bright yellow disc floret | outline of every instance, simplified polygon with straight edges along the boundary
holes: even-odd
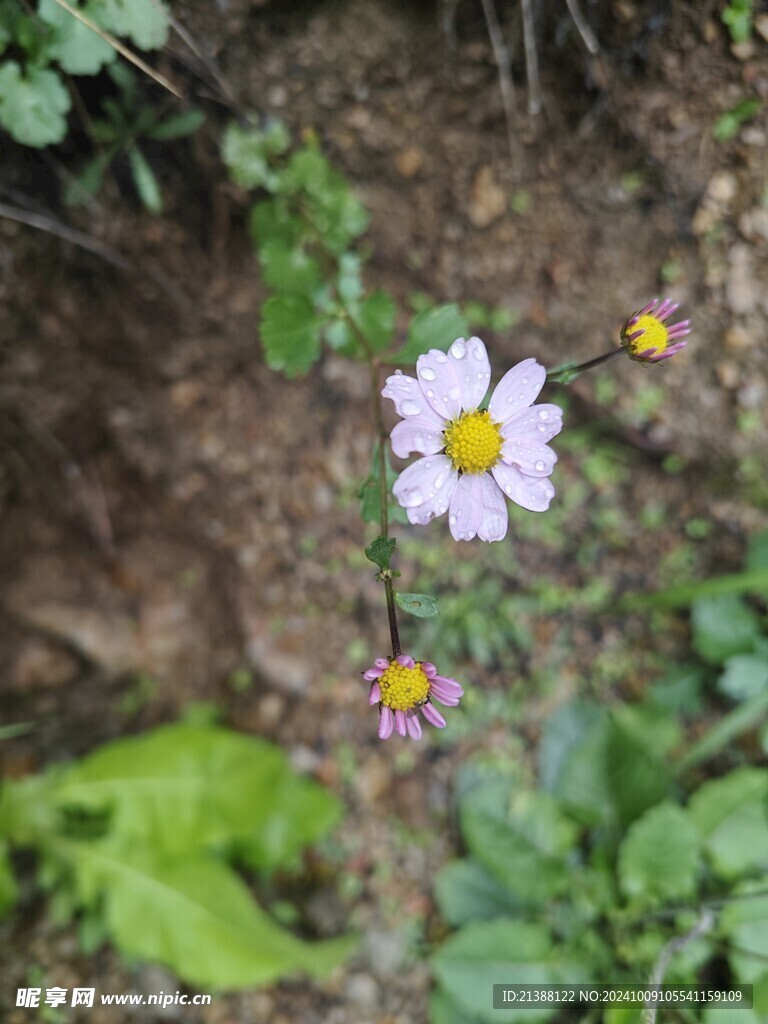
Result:
[[[381,703],[396,711],[406,711],[424,704],[429,694],[429,682],[419,662],[412,668],[403,667],[393,660],[378,680],[381,694]]]
[[[661,322],[651,315],[642,315],[627,333],[632,334],[640,330],[644,332],[640,337],[633,341],[628,343],[629,348],[633,355],[642,355],[650,350],[655,348],[655,355],[659,355],[664,352],[667,346],[668,336],[667,328]]]
[[[475,411],[462,414],[459,418],[449,424],[444,433],[446,441],[446,452],[456,469],[466,474],[480,474],[492,468],[498,461],[502,446],[502,439],[499,426],[491,420],[488,411]]]

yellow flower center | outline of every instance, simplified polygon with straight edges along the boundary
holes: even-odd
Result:
[[[381,694],[381,703],[396,711],[406,711],[424,704],[428,698],[429,690],[429,682],[422,668],[420,663],[416,663],[414,668],[403,667],[393,660],[378,681]]]
[[[498,461],[502,446],[502,439],[499,425],[491,421],[488,411],[466,412],[449,424],[444,433],[446,441],[446,453],[452,461],[455,468],[463,473],[480,474],[492,468]]]
[[[663,353],[667,347],[668,333],[667,329],[661,322],[651,315],[642,315],[637,323],[627,330],[630,335],[640,330],[644,332],[640,337],[628,344],[631,353],[636,356],[640,356],[654,348],[656,356]]]

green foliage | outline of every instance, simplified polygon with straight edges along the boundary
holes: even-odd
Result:
[[[398,606],[404,611],[418,618],[430,618],[438,615],[439,611],[438,604],[435,598],[425,594],[421,594],[401,592],[396,592],[395,599]]]
[[[716,122],[712,130],[715,139],[720,142],[725,142],[735,137],[744,123],[754,118],[759,112],[761,108],[761,101],[756,98],[747,98],[738,103],[735,107],[721,115]]]
[[[379,477],[379,462],[380,456],[379,441],[373,445],[370,472],[359,488],[357,496],[360,501],[360,514],[364,523],[374,523],[379,524],[381,520],[381,489]],[[392,495],[392,487],[396,479],[396,475],[387,457],[385,465],[388,517],[390,522],[407,523],[407,512],[395,501]]]
[[[727,27],[734,43],[743,42],[750,38],[752,32],[754,12],[754,0],[731,0],[725,7],[721,15],[721,20]]]
[[[631,825],[621,845],[618,866],[621,889],[632,903],[651,904],[690,898],[696,892],[698,871],[700,863],[699,837],[696,829],[683,809],[668,800],[647,811]]]
[[[701,598],[694,602],[692,610],[693,649],[705,661],[715,664],[724,664],[731,656],[746,653],[752,650],[760,634],[759,620],[753,610],[736,594]]]
[[[53,0],[38,0],[37,4],[23,4],[18,0],[3,0],[0,4],[0,53],[11,48],[15,57],[0,63],[0,124],[19,144],[39,148],[61,142],[67,134],[67,117],[72,104],[61,73],[86,76],[98,74],[103,67],[114,63],[117,57],[115,48],[90,27]],[[144,50],[158,49],[166,43],[169,25],[165,6],[157,0],[71,0],[71,4],[98,28],[129,41]]]
[[[316,784],[295,774],[278,747],[216,727],[178,724],[138,737],[111,742],[78,763],[4,786],[0,803],[0,832],[11,844],[36,847],[41,857],[43,886],[55,889],[54,904],[59,918],[79,914],[82,935],[90,946],[107,936],[124,956],[165,964],[184,980],[202,987],[228,988],[267,983],[300,970],[319,977],[338,964],[350,947],[349,939],[309,944],[282,929],[258,904],[230,865],[236,861],[261,874],[296,866],[300,850],[326,833],[340,818],[339,802]]]
[[[433,348],[438,348],[444,351],[459,337],[466,337],[469,332],[467,321],[456,304],[447,304],[421,311],[414,316],[409,326],[406,344],[395,356],[397,360],[406,363],[415,362],[418,356]]]
[[[395,538],[386,538],[380,535],[365,548],[365,554],[368,559],[375,564],[383,571],[389,569],[391,559],[394,553],[396,542]]]

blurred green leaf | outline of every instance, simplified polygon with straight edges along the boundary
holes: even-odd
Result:
[[[675,773],[679,775],[696,765],[706,761],[734,743],[735,739],[743,733],[758,728],[768,713],[768,691],[764,691],[741,703],[730,712],[719,720],[702,736],[691,745],[675,766]]]
[[[148,211],[157,215],[161,213],[163,206],[162,197],[159,184],[153,171],[138,146],[134,144],[128,151],[128,158],[134,183],[140,198],[144,206]]]
[[[738,43],[744,42],[751,37],[754,13],[754,0],[730,0],[722,12],[721,17],[722,22],[727,26],[733,42]]]
[[[725,670],[718,679],[717,686],[722,693],[736,701],[748,699],[768,690],[768,656],[755,654],[745,654],[731,656],[725,663]]]
[[[321,271],[316,261],[309,257],[305,250],[299,246],[287,246],[282,240],[269,239],[259,249],[263,277],[266,284],[277,292],[295,293],[308,297],[318,288],[321,282]]]
[[[339,260],[339,269],[337,281],[337,288],[340,299],[346,303],[350,303],[362,297],[363,287],[361,276],[362,262],[358,254],[347,252],[342,254]]]
[[[765,956],[768,949],[768,898],[765,894],[765,883],[764,879],[742,883],[733,890],[730,901],[721,912],[719,920],[720,929],[729,941],[728,961],[739,983],[747,984],[759,982],[766,972]]]
[[[224,864],[208,857],[183,854],[168,861],[149,851],[111,843],[90,845],[67,843],[60,847],[76,873],[81,893],[90,898],[101,893],[108,933],[121,953],[129,958],[164,964],[184,980],[199,987],[219,989],[267,984],[299,970],[320,978],[340,963],[351,949],[350,939],[306,944],[284,930],[256,904],[244,883]]]
[[[511,915],[522,909],[524,904],[518,900],[475,859],[463,859],[448,862],[440,871],[435,882],[435,895],[441,914],[451,926],[458,927],[474,920],[490,920],[502,915]]]
[[[249,230],[255,245],[260,248],[271,242],[275,243],[279,242],[288,248],[293,248],[298,244],[302,234],[301,222],[297,218],[289,213],[282,199],[260,201],[252,207],[249,217]]]
[[[87,201],[97,194],[103,182],[104,175],[116,153],[116,147],[111,147],[100,152],[92,159],[88,161],[80,172],[67,183],[64,193],[64,201],[66,205],[78,205]]]
[[[752,871],[768,872],[768,770],[744,766],[738,768],[721,778],[704,783],[691,797],[688,807],[689,815],[703,837],[705,851],[716,874],[725,879],[734,880]]]
[[[39,0],[37,14],[53,31],[46,45],[51,58],[59,62],[65,71],[74,75],[96,75],[103,66],[115,60],[117,56],[116,50],[89,27],[68,12],[53,0]],[[98,6],[93,2],[83,8],[83,13],[96,23],[98,19]]]
[[[407,593],[399,591],[395,593],[395,600],[398,606],[407,613],[419,618],[430,618],[439,614],[439,609],[437,600],[433,597],[425,594]]]
[[[714,136],[718,142],[725,142],[735,137],[744,123],[753,118],[759,113],[762,105],[760,100],[753,98],[744,100],[718,118],[712,130]]]
[[[462,1008],[452,1001],[448,994],[438,986],[429,995],[429,1018],[430,1024],[482,1024],[481,1019],[474,1015],[470,1015]]]
[[[153,50],[162,48],[167,41],[169,26],[168,16],[163,0],[92,0],[94,4],[92,9],[97,17],[99,25],[118,36],[129,38],[142,50]]]
[[[155,125],[146,132],[147,137],[157,141],[166,141],[176,139],[190,135],[197,131],[205,121],[205,115],[200,109],[191,108],[178,114],[174,115]]]
[[[486,869],[516,897],[529,903],[543,902],[565,891],[570,883],[566,859],[575,842],[577,829],[574,823],[563,816],[555,800],[541,791],[513,789],[507,779],[492,779],[470,789],[462,796],[460,810],[463,835],[472,854]]]
[[[361,503],[360,510],[361,517],[364,523],[381,523],[381,492],[379,476],[379,441],[374,443],[372,451],[371,467],[368,477],[364,480],[358,492],[358,497]],[[389,515],[390,521],[403,523],[407,522],[406,512],[392,497],[392,487],[397,477],[387,457],[385,465]]]
[[[265,187],[271,190],[276,188],[279,178],[270,165],[270,157],[277,155],[287,148],[289,139],[285,128],[274,126],[271,132],[251,124],[242,125],[232,121],[224,131],[222,143],[222,157],[229,170],[232,181],[245,188]]]
[[[321,322],[308,298],[300,295],[278,295],[268,300],[262,308],[260,329],[267,362],[271,369],[284,372],[289,378],[306,373],[321,355]]]
[[[28,67],[24,73],[16,61],[10,60],[0,66],[0,123],[17,143],[32,147],[41,148],[61,141],[66,134],[67,126],[66,116],[71,106],[70,96],[56,72],[44,68]]]
[[[722,664],[733,655],[750,652],[761,632],[757,616],[741,598],[734,594],[700,598],[693,603],[691,617],[693,634],[692,644],[695,651],[705,661],[716,664]]]
[[[4,842],[0,839],[0,921],[9,913],[16,901],[17,895],[17,888],[7,846]]]
[[[447,304],[422,311],[413,317],[409,327],[406,345],[392,357],[398,362],[413,363],[422,354],[433,348],[447,350],[457,338],[466,337],[468,333],[467,321],[456,304]]]
[[[621,887],[626,896],[634,902],[644,905],[690,897],[696,892],[701,859],[699,833],[684,810],[670,801],[665,801],[647,811],[631,825],[619,849],[618,869]]]
[[[396,307],[392,296],[382,291],[377,291],[370,295],[360,304],[358,317],[361,330],[373,351],[378,353],[388,347],[393,337],[395,326]]]

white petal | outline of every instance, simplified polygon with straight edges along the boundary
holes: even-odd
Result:
[[[464,410],[475,410],[482,401],[489,386],[491,373],[490,364],[485,345],[479,338],[473,337],[466,341],[462,338],[456,340],[448,351],[449,358],[453,363],[458,375],[461,391],[461,405]]]
[[[547,510],[555,492],[554,488],[548,478],[536,478],[524,475],[516,468],[499,462],[492,471],[494,477],[504,494],[517,504],[531,511],[539,512]]]
[[[506,534],[508,525],[508,513],[504,496],[494,480],[484,473],[480,478],[482,490],[483,512],[478,534],[481,540],[488,542],[501,541]]]
[[[537,477],[549,476],[552,472],[557,461],[557,455],[548,445],[532,442],[525,438],[515,438],[505,442],[502,447],[502,457],[504,461],[515,466],[528,476]]]
[[[435,427],[439,429],[442,419],[435,416],[427,405],[418,382],[415,378],[400,373],[396,373],[387,378],[386,384],[381,393],[382,397],[390,399],[394,402],[397,413],[404,418],[421,415],[434,422]]]
[[[459,479],[451,497],[449,509],[449,527],[455,541],[468,541],[474,538],[478,531],[482,518],[483,501],[480,481],[481,477],[473,474],[463,474]]]
[[[417,359],[417,375],[423,397],[434,412],[445,420],[455,419],[461,411],[461,388],[454,361],[448,359],[445,353],[434,348]]]
[[[507,420],[501,427],[501,433],[503,438],[523,437],[543,443],[549,442],[562,428],[562,410],[554,404],[537,404],[518,413]]]
[[[494,422],[503,424],[511,417],[531,405],[538,395],[546,379],[546,370],[531,357],[518,364],[507,372],[496,387],[489,403],[489,410],[491,418]]]
[[[425,455],[435,455],[444,448],[446,443],[442,431],[436,428],[437,424],[442,422],[431,414],[427,416],[414,416],[400,421],[392,430],[390,439],[393,453],[401,458],[407,458],[413,451]]]
[[[458,481],[458,472],[447,457],[439,456],[428,459],[431,464],[430,469],[419,472],[418,483],[408,485],[418,488],[424,499],[420,504],[406,507],[408,519],[412,524],[425,525],[434,518],[443,514],[448,510],[452,495]],[[399,502],[404,504],[396,493]]]

